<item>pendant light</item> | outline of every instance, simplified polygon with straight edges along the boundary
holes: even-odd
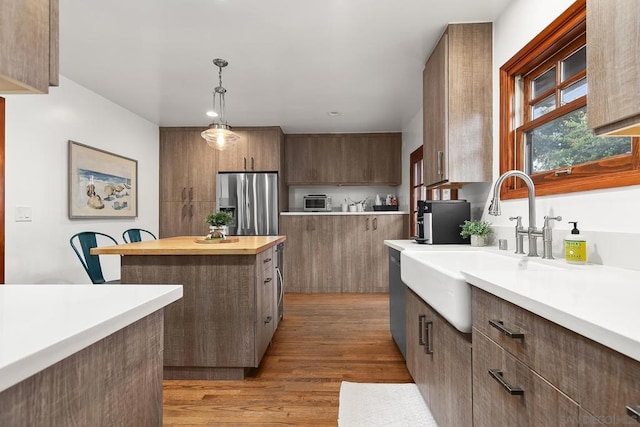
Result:
[[[200,134],[204,138],[209,146],[215,149],[222,150],[228,149],[235,145],[239,138],[238,134],[232,132],[231,127],[227,124],[225,112],[225,98],[226,90],[222,85],[222,69],[228,65],[228,61],[219,58],[215,58],[212,63],[219,69],[219,85],[213,90],[213,110],[216,116],[217,116],[207,129]]]

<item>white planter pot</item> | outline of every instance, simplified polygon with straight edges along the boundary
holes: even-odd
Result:
[[[486,246],[486,237],[477,235],[472,235],[471,234],[470,239],[471,246],[477,247]]]
[[[211,237],[216,238],[221,238],[225,239],[228,234],[228,226],[224,225],[226,226],[209,226],[210,232]]]

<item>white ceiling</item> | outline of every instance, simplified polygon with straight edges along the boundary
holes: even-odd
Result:
[[[399,131],[419,110],[421,102],[421,76],[424,62],[448,22],[494,21],[510,0],[60,0],[60,71],[62,75],[149,120],[162,126],[206,126],[210,120],[204,113],[211,108],[213,90],[219,78],[211,60],[218,57],[228,60],[230,65],[223,70],[223,84],[227,90],[227,118],[231,126],[280,125],[286,133]],[[329,117],[329,111],[341,112],[339,117]]]

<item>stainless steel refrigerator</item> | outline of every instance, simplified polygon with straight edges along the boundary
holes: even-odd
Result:
[[[230,212],[233,217],[232,223],[228,225],[230,235],[278,235],[278,174],[274,172],[220,172],[217,174],[216,189],[217,210]]]

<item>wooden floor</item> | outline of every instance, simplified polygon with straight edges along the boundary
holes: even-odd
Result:
[[[285,299],[285,315],[255,376],[243,381],[164,381],[163,412],[165,426],[206,425],[228,425],[273,426],[284,425],[307,426],[333,426],[337,425],[339,389],[342,381],[388,383],[412,382],[404,361],[389,333],[388,294],[286,294]]]

